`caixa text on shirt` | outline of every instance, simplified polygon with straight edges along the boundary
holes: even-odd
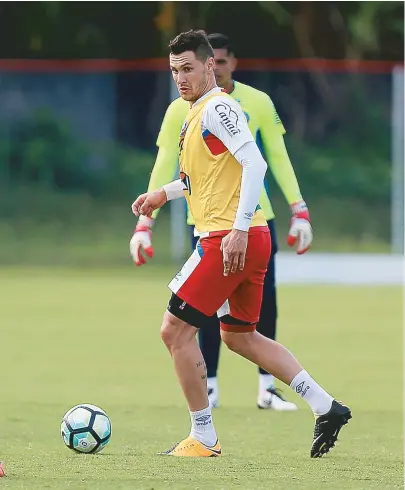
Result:
[[[237,112],[232,109],[227,103],[221,102],[214,107],[219,116],[221,120],[221,124],[231,136],[237,135],[242,131],[237,127],[239,118]]]

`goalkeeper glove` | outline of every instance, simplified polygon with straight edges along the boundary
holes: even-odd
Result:
[[[313,239],[313,235],[308,208],[305,201],[299,201],[292,204],[291,208],[293,215],[291,219],[287,242],[290,247],[294,246],[297,242],[297,254],[304,254],[309,248]]]
[[[132,237],[130,241],[130,251],[134,262],[138,267],[146,263],[146,260],[142,253],[143,251],[148,257],[152,258],[154,254],[152,243],[152,233],[151,229],[153,225],[154,220],[145,216],[141,216],[137,224]]]

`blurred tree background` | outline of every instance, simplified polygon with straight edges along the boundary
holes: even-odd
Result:
[[[320,59],[356,61],[396,61],[403,65],[404,49],[404,3],[400,2],[67,2],[0,2],[0,59],[113,59],[126,60],[167,57],[167,41],[180,31],[200,27],[209,32],[225,32],[232,40],[238,58],[303,59],[299,69],[289,71],[237,72],[235,78],[267,92],[272,98],[287,129],[287,145],[304,193],[312,209],[318,234],[315,246],[322,250],[389,250],[390,228],[389,214],[391,175],[390,149],[391,139],[391,75],[389,71],[334,73],[317,69],[305,69],[305,60]],[[27,261],[61,261],[56,245],[65,244],[67,235],[70,247],[64,256],[68,263],[89,263],[89,254],[82,252],[85,243],[98,243],[98,251],[90,261],[112,263],[127,260],[126,239],[131,233],[134,221],[129,211],[132,198],[146,186],[156,151],[155,142],[162,117],[170,99],[167,74],[160,72],[117,72],[110,75],[101,74],[114,88],[113,133],[102,139],[85,138],[76,125],[45,104],[16,117],[15,90],[24,77],[10,79],[6,69],[0,69],[0,98],[13,106],[12,116],[0,120],[0,233],[4,242],[0,262]],[[269,175],[282,233],[288,221],[288,210]],[[25,90],[29,91],[36,84],[46,87],[54,73],[41,73]],[[58,77],[56,98],[68,82]],[[6,80],[14,90],[4,91]],[[165,219],[160,228],[165,232]]]
[[[55,1],[51,2],[1,2],[0,7],[0,58],[108,58],[127,59],[165,56],[166,39],[160,36],[169,30],[173,33],[191,28],[201,28],[211,31],[225,32],[232,38],[239,57],[299,58],[316,57],[332,59],[366,59],[403,60],[403,2],[366,1],[362,2],[281,2],[198,2],[66,2]]]

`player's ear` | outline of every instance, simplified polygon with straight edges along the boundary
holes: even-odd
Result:
[[[213,72],[215,64],[215,61],[213,57],[209,57],[207,61],[207,68],[209,72]]]
[[[236,70],[238,62],[237,58],[235,56],[231,56],[231,70],[232,72]]]

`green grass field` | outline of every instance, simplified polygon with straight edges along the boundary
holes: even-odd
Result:
[[[0,387],[0,459],[5,462],[7,477],[0,480],[0,489],[175,489],[383,489],[403,488],[402,347],[402,294],[400,288],[279,287],[279,339],[291,348],[305,366],[331,393],[351,406],[354,418],[342,431],[336,448],[322,460],[310,460],[309,453],[314,419],[305,403],[285,387],[285,393],[300,406],[296,413],[275,413],[256,409],[257,376],[255,367],[223,349],[220,371],[221,407],[213,413],[225,457],[200,460],[160,457],[155,455],[188,434],[189,426],[187,409],[174,375],[170,358],[159,338],[160,321],[168,298],[167,283],[174,271],[150,267],[141,271],[130,267],[124,270],[0,269]],[[64,447],[59,432],[61,418],[67,409],[81,401],[100,405],[111,417],[113,429],[112,441],[102,454],[93,456],[77,455]]]

